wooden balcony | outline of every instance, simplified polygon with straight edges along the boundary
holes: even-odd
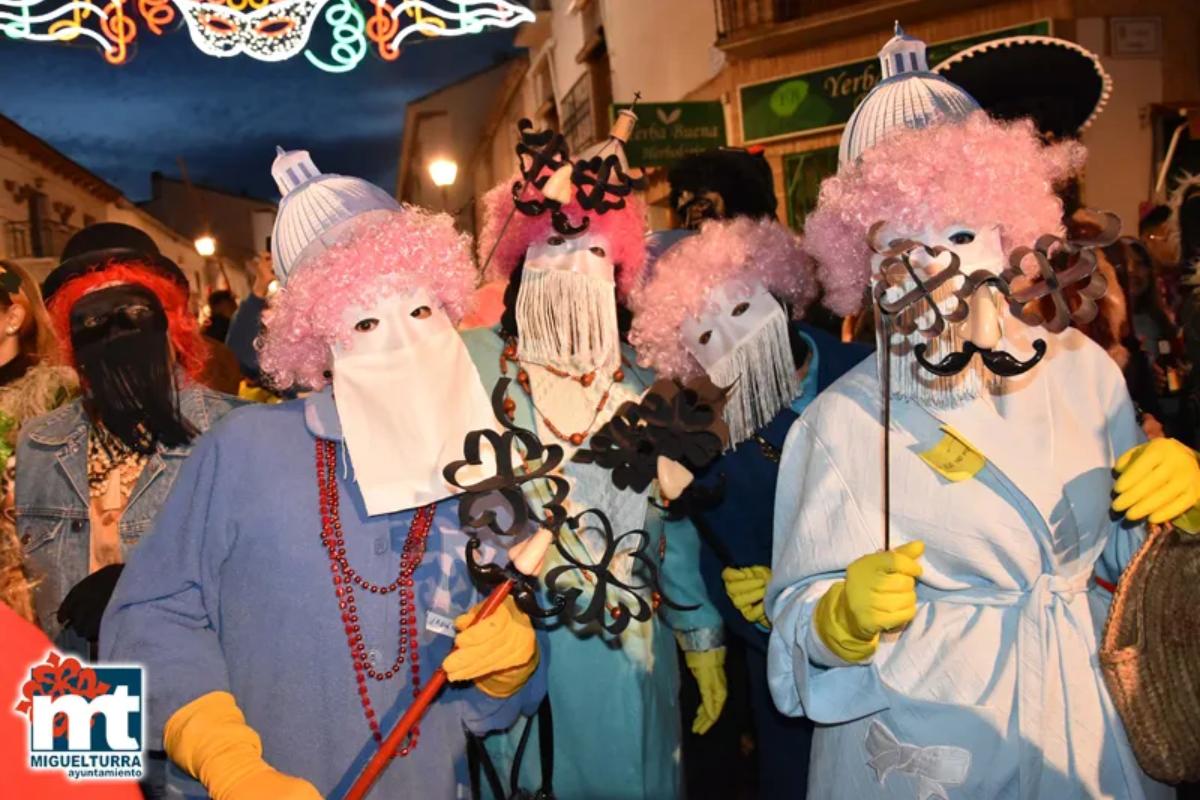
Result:
[[[718,37],[716,44],[730,56],[740,58],[758,58],[818,45],[836,38],[874,31],[884,35],[890,33],[893,20],[910,23],[941,14],[987,4],[988,0],[714,0]]]

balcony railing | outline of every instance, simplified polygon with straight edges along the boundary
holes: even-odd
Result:
[[[863,5],[864,0],[715,0],[719,41],[723,41],[766,26],[800,19],[807,16],[834,11],[850,6]]]
[[[63,223],[51,221],[42,221],[35,225],[27,221],[17,221],[5,223],[5,253],[11,258],[56,257],[60,255],[68,239],[79,229]]]

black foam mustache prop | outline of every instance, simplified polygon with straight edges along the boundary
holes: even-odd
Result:
[[[1043,358],[1047,350],[1047,346],[1044,340],[1039,339],[1033,342],[1034,353],[1029,359],[1022,361],[1007,351],[981,348],[969,341],[965,342],[962,351],[950,353],[935,363],[926,357],[927,345],[923,343],[916,345],[913,350],[914,356],[922,368],[938,376],[952,376],[964,370],[977,353],[988,370],[997,375],[1004,377],[1015,377],[1029,371]]]

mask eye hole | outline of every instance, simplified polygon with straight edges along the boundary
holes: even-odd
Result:
[[[554,246],[562,246],[565,242],[565,238],[559,235],[555,235],[547,238],[547,244]]]
[[[701,334],[699,338],[700,345],[707,345],[711,339],[712,333],[711,329]]]
[[[732,310],[731,315],[735,317],[741,316],[749,310],[750,306],[750,302],[741,302]]]
[[[83,326],[86,328],[95,328],[100,326],[106,322],[104,317],[97,315],[89,315],[83,318]]]
[[[379,324],[379,320],[375,318],[365,318],[355,324],[355,330],[364,333],[369,332],[377,328]]]
[[[229,20],[223,17],[212,14],[202,16],[201,21],[205,28],[211,32],[219,36],[226,36],[231,35],[237,32],[237,26]]]
[[[148,306],[141,304],[136,304],[123,307],[123,312],[129,319],[134,320],[143,319],[150,316],[152,312]]]
[[[949,237],[949,241],[956,245],[964,245],[972,243],[975,239],[975,233],[968,230],[963,230],[956,232]]]
[[[606,257],[606,252],[604,248],[599,246],[593,246],[589,248],[589,252],[598,257],[602,258]]]
[[[285,35],[291,31],[296,25],[295,20],[287,17],[275,17],[266,19],[258,23],[255,32],[264,36],[275,38]]]
[[[423,305],[413,310],[409,315],[413,318],[423,320],[429,318],[432,314],[430,307]]]

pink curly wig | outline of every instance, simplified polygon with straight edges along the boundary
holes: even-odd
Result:
[[[704,313],[710,306],[710,292],[727,282],[736,281],[748,289],[751,283],[759,283],[773,294],[790,303],[798,318],[817,296],[818,288],[812,260],[804,251],[799,237],[775,220],[738,219],[706,222],[699,234],[686,238],[674,246],[656,263],[652,278],[634,293],[631,303],[635,313],[630,338],[638,350],[640,360],[652,366],[660,375],[685,379],[704,372],[683,345],[680,328],[683,322]]]
[[[519,180],[520,176],[491,188],[483,197],[483,219],[478,244],[479,264],[485,264],[492,253],[486,280],[508,279],[521,261],[531,243],[554,235],[549,212],[536,217],[513,212],[512,184]],[[585,215],[591,220],[587,232],[605,236],[609,243],[609,255],[617,268],[616,277],[618,293],[623,301],[640,283],[646,260],[645,233],[646,228],[644,203],[635,195],[629,195],[624,208],[600,214],[586,212],[574,198],[563,210],[576,226]],[[503,226],[511,213],[512,218],[505,231]],[[526,189],[532,196],[536,190]]]
[[[943,123],[924,129],[903,132],[870,148],[858,163],[826,179],[821,186],[818,205],[805,224],[806,249],[816,258],[826,307],[843,316],[859,310],[870,278],[871,251],[867,242],[868,231],[877,221],[887,221],[913,231],[929,225],[940,228],[956,223],[972,225],[998,224],[1005,252],[1022,245],[1032,245],[1040,234],[1062,232],[1062,207],[1053,187],[1082,168],[1087,151],[1076,142],[1043,147],[1030,120],[1002,124],[977,111],[960,123]]]
[[[327,384],[326,373],[332,366],[331,345],[349,341],[342,317],[347,309],[355,306],[370,307],[389,296],[422,288],[432,293],[456,325],[468,309],[477,274],[470,255],[470,236],[456,231],[450,216],[408,206],[402,212],[386,212],[385,216],[372,214],[358,222],[347,237],[303,266],[275,296],[265,316],[265,332],[260,341],[261,366],[279,387],[298,385],[316,389]]]

